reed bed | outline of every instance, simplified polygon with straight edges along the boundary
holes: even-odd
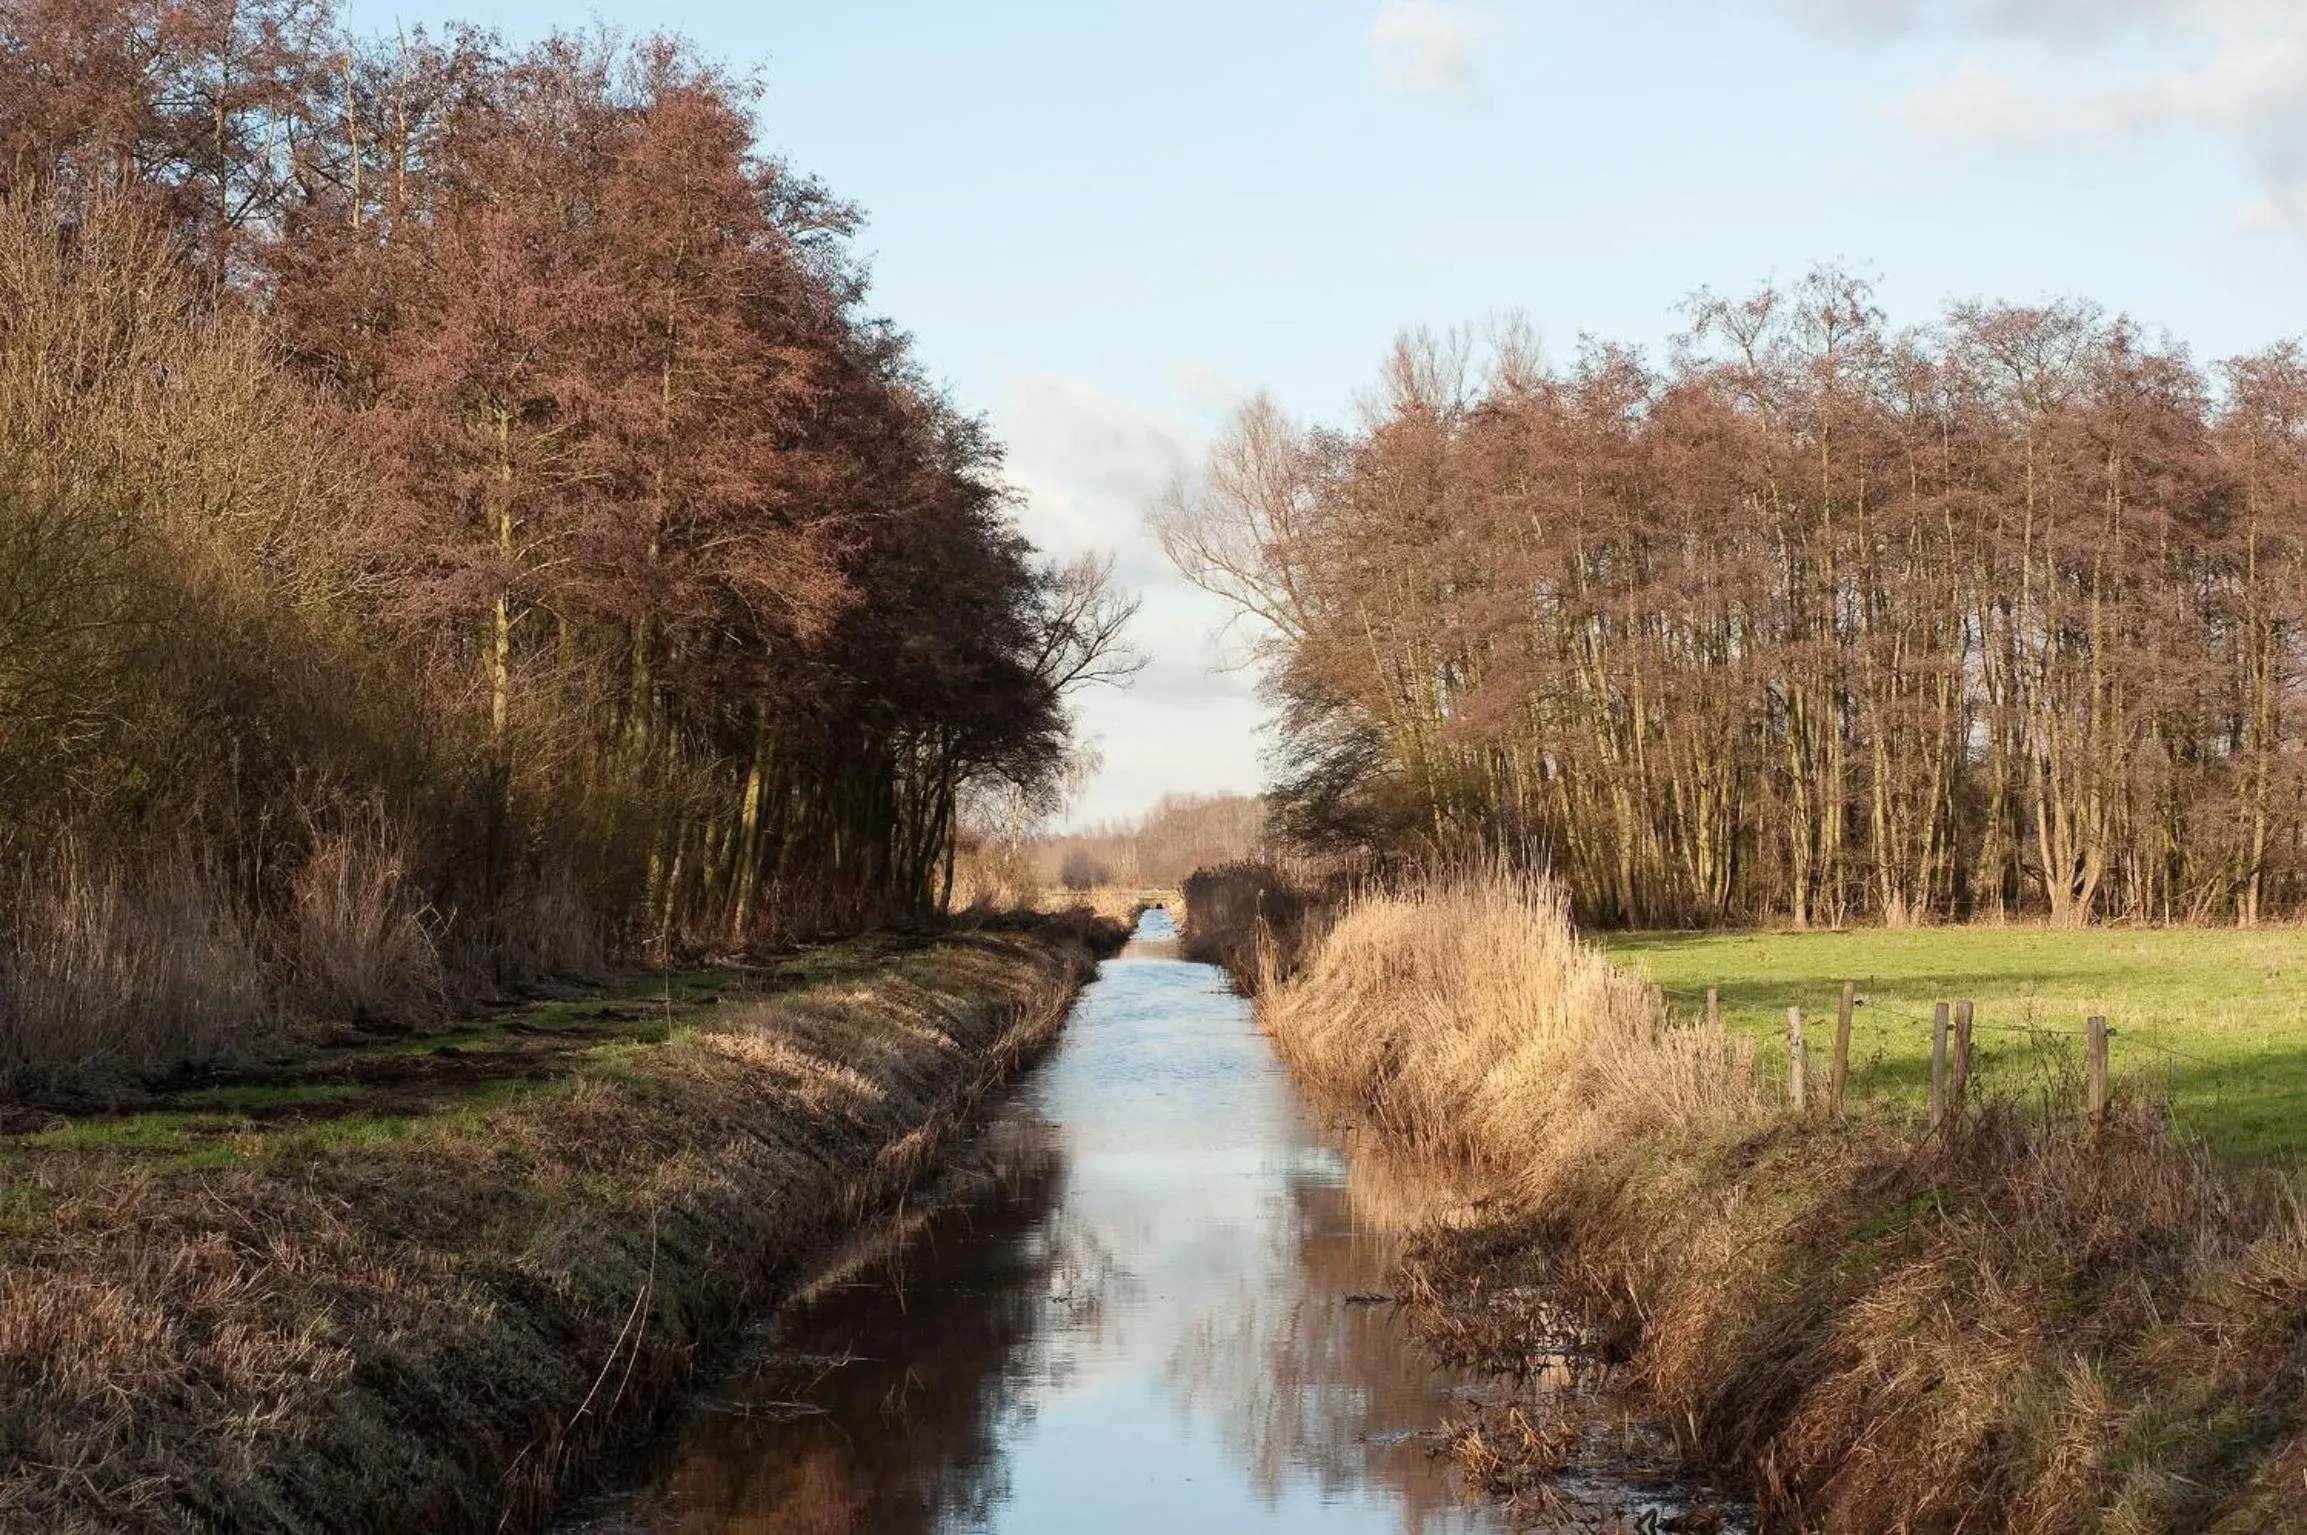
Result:
[[[1550,1165],[1654,1131],[1750,1120],[1758,1111],[1750,1043],[1704,1029],[1665,1029],[1645,986],[1575,938],[1559,889],[1541,881],[1503,876],[1478,882],[1425,884],[1348,905],[1295,980],[1261,985],[1262,1015],[1285,1056],[1319,1092],[1356,1100],[1371,1119],[1390,1133],[1449,1156]],[[1276,945],[1267,944],[1265,965],[1276,965]]]
[[[2133,1088],[2095,1125],[2060,1104],[1989,1103],[1937,1134],[1894,1106],[1839,1119],[1795,1115],[1757,1087],[1750,1043],[1662,1017],[1643,978],[1618,971],[1573,932],[1561,891],[1543,881],[1494,875],[1419,883],[1349,901],[1289,978],[1268,974],[1258,1012],[1279,1048],[1314,1091],[1408,1144],[1472,1165],[1497,1190],[1491,1222],[1430,1236],[1424,1261],[1440,1310],[1536,1277],[1546,1300],[1571,1307],[1686,1448],[1742,1482],[1772,1528],[1857,1531],[2307,1530],[2307,1242],[2295,1188],[2276,1173],[2226,1170],[2171,1130],[2166,1105]],[[1552,1311],[1533,1305],[1524,1352],[1543,1354]]]

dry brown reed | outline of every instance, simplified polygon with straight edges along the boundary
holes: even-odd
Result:
[[[293,969],[303,1003],[318,1017],[367,1026],[411,1026],[443,1015],[447,982],[439,948],[427,924],[430,914],[409,877],[404,854],[381,823],[319,838],[296,878],[292,905]]]
[[[1536,1267],[1688,1445],[1745,1479],[1773,1526],[1848,1532],[2307,1529],[2307,1238],[2294,1189],[2276,1175],[2228,1173],[2171,1136],[2166,1110],[2135,1091],[2101,1124],[1991,1103],[1943,1135],[1888,1111],[1833,1122],[1762,1101],[1745,1050],[1707,1030],[1669,1027],[1640,980],[1617,972],[1572,933],[1560,893],[1540,882],[1496,878],[1419,885],[1351,903],[1296,976],[1261,993],[1260,1017],[1314,1089],[1421,1147],[1476,1163],[1503,1192],[1501,1222],[1463,1240]]]
[[[468,974],[494,976],[499,982],[523,987],[554,979],[595,980],[606,974],[611,950],[609,927],[599,903],[589,897],[584,878],[568,861],[555,859],[527,870],[490,916],[487,962],[468,962]],[[668,956],[661,932],[636,946],[645,952],[653,949],[660,960]]]
[[[281,1020],[262,983],[262,964],[249,932],[198,871],[180,859],[145,859],[133,879],[67,846],[0,905],[12,918],[0,936],[0,1097],[116,1092],[165,1069],[207,1064],[280,1046]]]
[[[1039,906],[1045,892],[1030,853],[1024,845],[996,838],[965,833],[957,844],[951,906],[957,912],[970,916],[1029,909]]]
[[[1121,924],[1132,930],[1143,913],[1152,907],[1166,905],[1178,899],[1175,891],[1117,885],[1099,885],[1084,891],[1057,890],[1044,892],[1036,904],[1039,909],[1053,914],[1071,911],[1086,911],[1105,921]]]
[[[1500,876],[1475,882],[1432,881],[1348,905],[1293,981],[1261,986],[1261,1013],[1284,1054],[1319,1091],[1356,1099],[1382,1128],[1447,1155],[1529,1160],[1535,1150],[1577,1158],[1588,1145],[1692,1124],[1742,1121],[1757,1111],[1750,1047],[1715,1030],[1663,1028],[1646,987],[1576,939],[1559,889],[1540,880]]]

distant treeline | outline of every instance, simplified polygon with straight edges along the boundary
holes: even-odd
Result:
[[[737,946],[932,914],[951,879],[957,797],[992,783],[1029,797],[1046,792],[1069,747],[1063,693],[1104,669],[1122,616],[1099,565],[1045,566],[1013,526],[994,442],[927,383],[902,333],[867,311],[850,205],[757,150],[753,87],[671,40],[562,36],[520,51],[474,29],[360,40],[307,0],[0,0],[0,1087],[190,1058],[283,1009],[366,1022],[420,1015],[456,991],[594,963],[606,952]]]
[[[1667,364],[1591,341],[1567,369],[1548,368],[1509,326],[1476,379],[1468,344],[1419,335],[1402,343],[1359,424],[1302,431],[1260,400],[1156,520],[1180,568],[1262,620],[1270,635],[1289,771],[1274,800],[1283,827],[1315,846],[1510,856],[1561,871],[1585,920],[1622,923],[1909,921],[2035,912],[2053,919],[2254,920],[2307,904],[2307,364],[2294,343],[2204,369],[2176,344],[2080,303],[1961,305],[1924,330],[1890,329],[1863,282],[1826,270],[1789,289],[1698,299]]]
[[[1031,846],[1035,871],[1043,883],[1080,891],[1103,885],[1121,885],[1141,889],[1176,888],[1197,869],[1248,860],[1264,846],[1266,813],[1262,800],[1245,794],[1168,794],[1136,823],[1098,826],[1082,832],[1038,838]]]

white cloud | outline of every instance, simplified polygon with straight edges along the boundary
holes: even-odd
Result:
[[[1030,373],[1010,380],[994,413],[998,433],[1009,446],[1008,478],[1023,494],[1019,523],[1038,546],[1053,556],[1109,551],[1117,557],[1117,577],[1144,601],[1132,639],[1152,659],[1130,691],[1091,688],[1075,698],[1082,735],[1096,743],[1104,762],[1066,818],[1075,825],[1137,817],[1165,792],[1255,791],[1260,782],[1256,745],[1263,714],[1248,676],[1220,669],[1224,656],[1215,637],[1229,615],[1218,601],[1190,586],[1171,568],[1145,524],[1145,511],[1179,474],[1200,463],[1206,435],[1193,425],[1066,376]]]
[[[1230,419],[1242,402],[1255,392],[1254,387],[1219,369],[1200,362],[1188,362],[1175,366],[1170,372],[1169,381],[1177,395],[1186,401],[1207,420]]]
[[[998,423],[1009,454],[1008,475],[1027,497],[1019,519],[1030,537],[1046,551],[1064,556],[1093,551],[1115,553],[1130,580],[1165,574],[1168,568],[1144,525],[1142,512],[1178,475],[1198,463],[1205,443],[1191,425],[1101,391],[1083,380],[1045,373],[1013,377],[1004,392]]]
[[[1886,103],[1886,114],[1921,140],[1950,149],[1976,150],[2005,146],[2103,147],[2151,127],[2157,107],[2136,88],[2057,86],[2007,67],[1972,59]]]
[[[1799,11],[1842,27],[1878,34],[1930,29],[2033,38],[2064,43],[2100,41],[2127,32],[2179,23],[2201,22],[2250,29],[2289,18],[2296,10],[2296,0],[1789,0]]]
[[[2262,190],[2237,216],[2245,227],[2287,227],[2307,233],[2307,6],[2299,0],[1805,0],[1836,22],[1871,31],[1933,31],[1970,40],[1971,57],[1886,104],[1887,115],[1924,141],[1960,151],[2012,147],[2099,147],[2173,130],[2208,133],[2234,145],[2254,169]]]
[[[1458,0],[1383,0],[1369,32],[1386,88],[1399,93],[1466,99],[1474,93],[1476,79],[1474,52],[1481,31],[1474,13]]]

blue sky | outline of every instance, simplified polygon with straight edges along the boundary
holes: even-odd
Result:
[[[878,305],[916,334],[924,360],[1009,443],[1027,530],[1051,550],[1110,549],[1147,600],[1139,641],[1156,659],[1132,693],[1086,700],[1085,721],[1105,760],[1072,812],[1077,822],[1136,814],[1164,791],[1256,787],[1260,709],[1215,632],[1226,616],[1168,574],[1140,521],[1145,504],[1196,457],[1240,396],[1263,387],[1302,417],[1343,416],[1398,329],[1523,311],[1558,358],[1585,332],[1660,346],[1695,288],[1739,289],[1831,258],[1873,273],[1894,320],[1925,321],[1950,299],[2080,294],[2166,329],[2212,359],[2307,331],[2307,0],[1173,0],[1153,5],[848,0],[844,5],[615,0],[588,14],[543,5],[355,0],[354,24],[375,30],[458,15],[524,40],[593,15],[625,30],[672,29],[766,78],[764,145],[864,206]]]

